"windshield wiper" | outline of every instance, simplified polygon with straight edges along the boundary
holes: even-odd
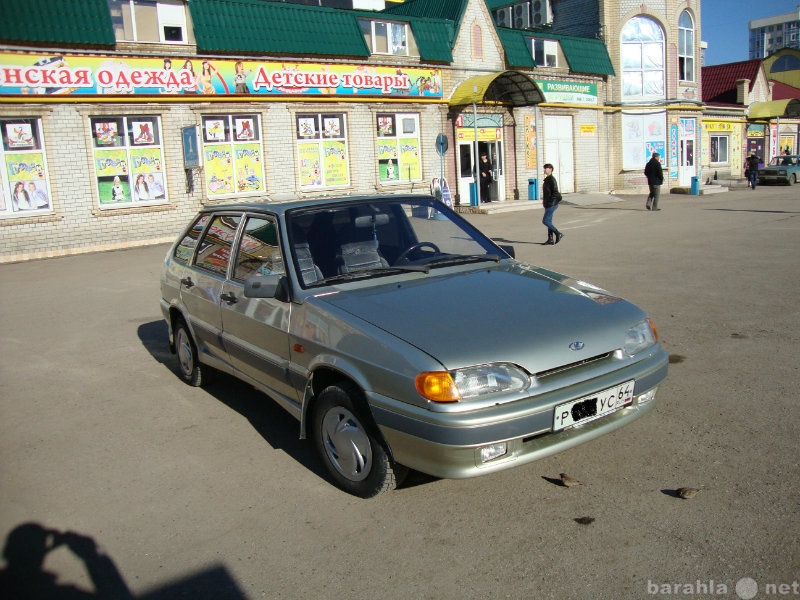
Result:
[[[380,267],[361,270],[348,273],[343,273],[325,278],[317,283],[323,283],[327,284],[369,278],[376,275],[386,275],[399,272],[415,272],[428,273],[430,268],[426,265],[403,265],[399,266]]]
[[[483,255],[455,255],[443,256],[431,259],[427,264],[430,266],[432,265],[439,266],[445,266],[470,263],[471,262],[479,262],[483,261],[498,262],[501,260],[501,256],[494,254],[485,254]]]

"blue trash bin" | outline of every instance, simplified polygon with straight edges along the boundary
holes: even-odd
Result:
[[[690,195],[699,195],[700,191],[700,184],[699,177],[693,176],[691,178],[691,182]]]
[[[538,183],[538,178],[530,178],[528,181],[528,200],[538,200],[539,196]]]
[[[476,183],[473,182],[469,183],[470,201],[470,206],[479,206],[480,204],[478,194],[478,187]]]

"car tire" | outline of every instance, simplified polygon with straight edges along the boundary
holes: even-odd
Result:
[[[206,383],[208,376],[207,369],[199,362],[197,347],[188,329],[186,322],[180,317],[175,324],[174,342],[175,346],[175,352],[178,359],[178,366],[180,375],[185,382],[192,386],[199,387]]]
[[[394,489],[399,485],[407,471],[405,467],[393,463],[384,447],[370,418],[359,410],[354,399],[360,397],[360,389],[348,382],[343,382],[325,388],[318,396],[313,412],[313,434],[320,457],[337,487],[360,498],[370,498]]]
[[[790,186],[795,184],[797,181],[797,177],[796,173],[792,173],[788,179],[788,183]]]

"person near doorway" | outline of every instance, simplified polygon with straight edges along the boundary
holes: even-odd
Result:
[[[758,181],[758,177],[759,165],[760,160],[758,156],[754,150],[746,160],[746,164],[748,173],[749,186],[754,190],[756,187]]]
[[[486,153],[482,153],[480,157],[479,169],[480,179],[480,198],[481,202],[491,202],[491,184],[493,180],[493,168]]]
[[[663,183],[663,171],[660,160],[660,156],[658,152],[653,152],[651,158],[646,165],[644,172],[647,179],[649,190],[649,195],[646,204],[646,210],[659,211],[658,202],[660,198],[660,187]]]
[[[553,245],[559,243],[564,236],[553,224],[553,216],[562,198],[556,179],[553,175],[553,165],[548,163],[543,166],[545,176],[542,186],[544,214],[542,222],[548,229],[548,238],[544,245]]]

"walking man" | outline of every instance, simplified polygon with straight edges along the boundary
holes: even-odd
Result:
[[[542,185],[544,214],[542,222],[548,229],[548,239],[543,245],[554,245],[561,241],[564,235],[553,225],[553,216],[562,198],[556,179],[553,175],[553,165],[548,163],[543,166],[545,177]]]
[[[750,187],[754,190],[758,181],[759,160],[760,160],[755,151],[754,150],[747,159],[748,178],[749,178]]]
[[[660,160],[660,156],[658,152],[653,152],[651,158],[646,165],[644,172],[648,182],[649,190],[649,195],[646,204],[647,210],[658,211],[658,203],[660,196],[660,187],[663,183],[663,172]]]

